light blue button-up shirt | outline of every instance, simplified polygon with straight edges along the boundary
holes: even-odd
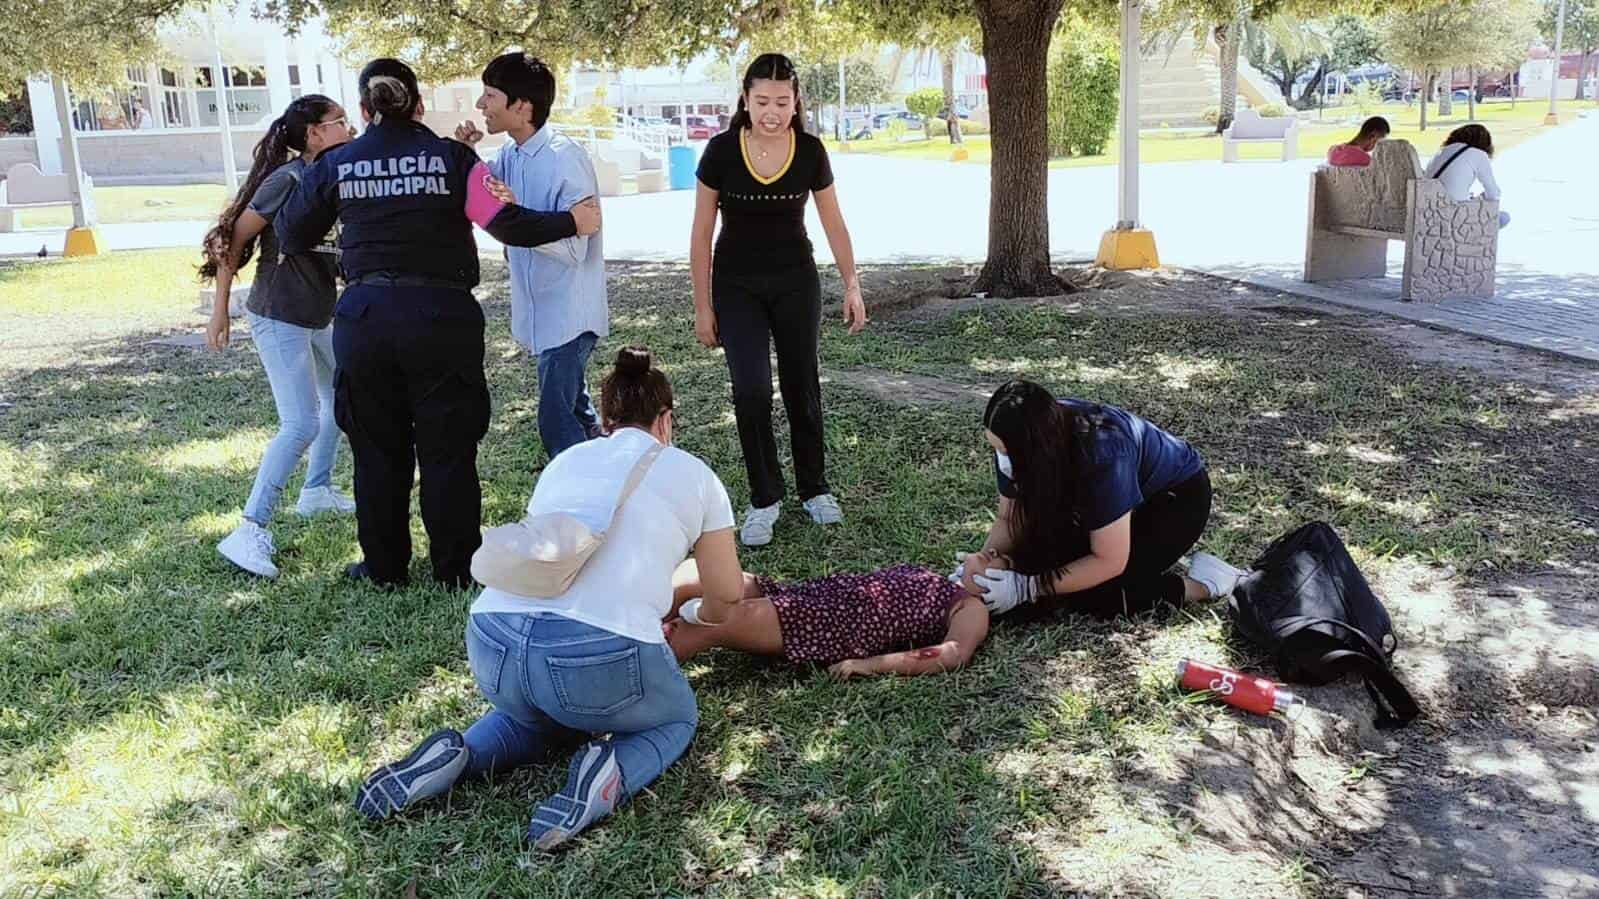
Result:
[[[532,248],[508,247],[512,305],[512,337],[535,355],[559,347],[590,331],[600,337],[608,336],[609,319],[601,233],[586,237],[577,236]],[[520,205],[536,210],[567,211],[583,199],[598,196],[598,184],[592,163],[582,146],[545,126],[520,145],[509,140],[489,167],[495,176],[509,185]]]

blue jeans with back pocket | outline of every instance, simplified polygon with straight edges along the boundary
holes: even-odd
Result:
[[[695,697],[668,644],[644,643],[579,622],[549,614],[495,613],[470,615],[466,635],[469,663],[477,684],[495,708],[464,733],[471,759],[464,776],[479,776],[508,771],[542,760],[551,749],[573,746],[582,735],[610,733],[627,797],[657,779],[687,749],[698,723]]]

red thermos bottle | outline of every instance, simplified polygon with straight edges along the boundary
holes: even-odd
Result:
[[[1234,670],[1212,665],[1195,660],[1183,659],[1176,664],[1179,684],[1184,690],[1209,691],[1226,703],[1253,713],[1264,715],[1277,711],[1285,712],[1293,706],[1304,703],[1301,698],[1272,681]]]

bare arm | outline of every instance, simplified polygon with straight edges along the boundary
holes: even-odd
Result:
[[[269,225],[269,221],[253,210],[246,208],[235,222],[230,243],[224,258],[218,261],[215,291],[215,300],[207,327],[207,342],[211,349],[221,350],[229,343],[231,289],[245,245],[260,234]]]
[[[1089,533],[1090,553],[1066,566],[1060,575],[1052,579],[1041,579],[1037,589],[1039,594],[1066,594],[1082,591],[1102,584],[1123,573],[1126,569],[1130,551],[1131,527],[1131,511],[1113,523]]]
[[[841,277],[844,283],[845,295],[845,318],[851,333],[858,333],[866,323],[865,307],[861,295],[851,239],[840,208],[834,186],[830,186],[814,192],[818,214]]]
[[[706,623],[714,624],[726,621],[732,607],[744,598],[746,590],[745,577],[738,558],[732,527],[704,533],[694,545],[694,554],[703,598],[699,618]]]
[[[989,626],[989,615],[982,603],[975,598],[965,597],[958,602],[951,616],[945,640],[940,644],[908,651],[846,661],[830,666],[829,671],[836,676],[846,678],[857,675],[896,674],[906,676],[942,673],[960,668],[969,662],[976,649],[986,638]]]
[[[717,343],[711,291],[712,245],[718,206],[719,192],[700,182],[696,182],[696,206],[691,232],[690,259],[697,337],[706,347],[714,347]]]
[[[990,529],[981,550],[968,556],[963,563],[964,573],[962,584],[970,593],[979,594],[984,591],[974,580],[975,576],[983,572],[1011,554],[1015,545],[1011,529],[1011,518],[1014,500],[1001,494],[995,520]],[[1004,562],[1001,567],[1009,567],[1008,562]]]

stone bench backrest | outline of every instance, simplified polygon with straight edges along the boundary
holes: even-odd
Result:
[[[1295,119],[1291,117],[1262,118],[1255,110],[1244,109],[1239,111],[1230,129],[1230,137],[1235,140],[1270,139],[1284,139]]]
[[[1323,225],[1365,228],[1400,233],[1405,229],[1408,185],[1423,176],[1418,154],[1409,142],[1402,140],[1384,140],[1374,148],[1371,165],[1364,167],[1324,167],[1318,170],[1318,215]]]
[[[7,170],[4,195],[6,204],[16,205],[72,202],[71,191],[67,174],[45,175],[32,163],[17,163]]]

